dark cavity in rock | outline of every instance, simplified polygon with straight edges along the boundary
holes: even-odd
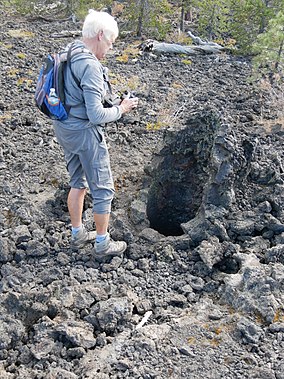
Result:
[[[236,274],[240,269],[241,265],[239,261],[234,257],[225,257],[219,262],[215,265],[213,266],[217,269],[222,272],[229,274]]]
[[[203,114],[199,114],[188,121],[187,127],[182,130],[177,132],[174,128],[166,130],[164,140],[166,145],[153,160],[152,181],[148,196],[147,209],[147,216],[150,222],[151,227],[166,236],[175,236],[182,235],[183,231],[180,225],[182,223],[187,222],[195,217],[204,197],[204,189],[209,177],[209,169],[210,155],[214,141],[216,131],[219,127],[219,123],[216,117],[210,112],[204,112]],[[218,196],[217,192],[214,196]]]

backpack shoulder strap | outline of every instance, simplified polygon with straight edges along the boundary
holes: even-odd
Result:
[[[66,58],[67,64],[67,65],[69,68],[73,78],[76,84],[79,88],[81,88],[79,79],[76,77],[72,69],[71,64],[71,58],[76,55],[81,53],[82,51],[82,49],[79,50],[81,51],[75,52],[75,48],[73,51],[72,49],[74,45],[72,44],[68,50],[67,55],[67,60]],[[73,54],[71,53],[74,52]]]
[[[72,69],[71,61],[73,57],[80,54],[85,53],[89,54],[90,58],[94,55],[88,50],[82,47],[74,47],[74,43],[72,43],[67,52],[67,54],[65,50],[65,52],[61,53],[61,61],[66,61],[68,67],[77,86],[81,89],[80,81],[79,80],[75,75]],[[112,91],[108,76],[107,70],[104,66],[103,71],[103,76],[104,80],[107,84],[109,92],[112,94]]]
[[[74,56],[77,55],[84,53],[88,53],[92,58],[92,55],[90,51],[84,48],[80,47],[74,47],[74,43],[73,42],[67,51],[63,51],[58,54],[59,56],[60,62],[64,63],[65,61],[66,63],[68,68],[69,68],[73,78],[76,84],[79,88],[81,88],[79,79],[76,77],[72,69],[71,65],[71,61]]]
[[[107,67],[103,67],[103,77],[106,84],[107,84],[109,93],[112,94],[112,90],[108,75],[108,69]]]

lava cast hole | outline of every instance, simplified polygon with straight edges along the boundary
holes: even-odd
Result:
[[[147,215],[150,222],[150,226],[153,230],[154,229],[164,236],[179,236],[183,234],[184,234],[179,222],[174,215],[171,214],[171,212],[164,208],[162,213],[158,213],[149,211]]]
[[[179,236],[184,234],[181,224],[188,222],[195,217],[202,201],[203,188],[201,184],[205,181],[200,180],[196,172],[198,168],[193,157],[181,157],[178,161],[176,156],[172,157],[166,157],[161,167],[157,171],[157,176],[153,181],[148,193],[147,206],[147,217],[150,223],[151,228],[166,236]]]
[[[216,131],[219,126],[219,120],[210,112],[205,111],[194,116],[187,121],[187,126],[179,130],[172,129],[166,132],[164,138],[165,145],[153,160],[153,165],[150,170],[151,176],[151,183],[148,194],[147,205],[147,217],[150,223],[151,228],[166,236],[178,236],[184,234],[180,224],[186,223],[195,218],[202,203],[203,199],[204,189],[209,178],[209,170],[211,159],[211,152],[214,141]]]
[[[147,210],[147,217],[150,223],[151,228],[166,236],[179,236],[185,233],[180,225],[187,222],[195,217],[200,203],[200,198],[193,185],[192,187],[179,184],[170,183],[168,187],[164,184],[162,193],[153,186],[150,190],[148,195]]]

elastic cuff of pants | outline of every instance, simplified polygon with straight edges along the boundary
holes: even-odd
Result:
[[[102,210],[100,208],[99,212],[98,210],[93,208],[93,213],[96,214],[104,215],[105,214],[110,214],[111,212],[111,208],[106,208],[108,209]]]

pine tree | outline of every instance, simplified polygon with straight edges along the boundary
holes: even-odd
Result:
[[[254,52],[257,54],[253,59],[254,69],[263,75],[268,75],[271,79],[276,73],[283,81],[284,65],[284,11],[279,11],[275,18],[271,19],[265,32],[258,35],[257,40],[253,45]]]
[[[229,29],[233,38],[236,39],[239,47],[243,53],[251,53],[252,46],[259,34],[264,32],[270,19],[274,17],[284,6],[284,0],[230,0],[230,11],[231,17]]]
[[[184,23],[185,19],[189,17],[189,14],[191,19],[192,15],[192,9],[194,4],[194,0],[181,0],[180,6],[181,10],[180,17],[180,31],[184,32]]]
[[[167,31],[169,30],[170,26],[165,17],[167,15],[171,12],[171,8],[167,0],[130,0],[128,4],[128,16],[132,26],[135,30],[137,36],[141,36],[143,33],[152,37],[160,38],[164,38]]]
[[[198,16],[198,30],[201,35],[206,38],[210,40],[220,37],[223,33],[227,32],[227,27],[228,17],[229,11],[228,0],[208,0],[204,1],[200,0],[194,0],[193,5],[197,8]]]

